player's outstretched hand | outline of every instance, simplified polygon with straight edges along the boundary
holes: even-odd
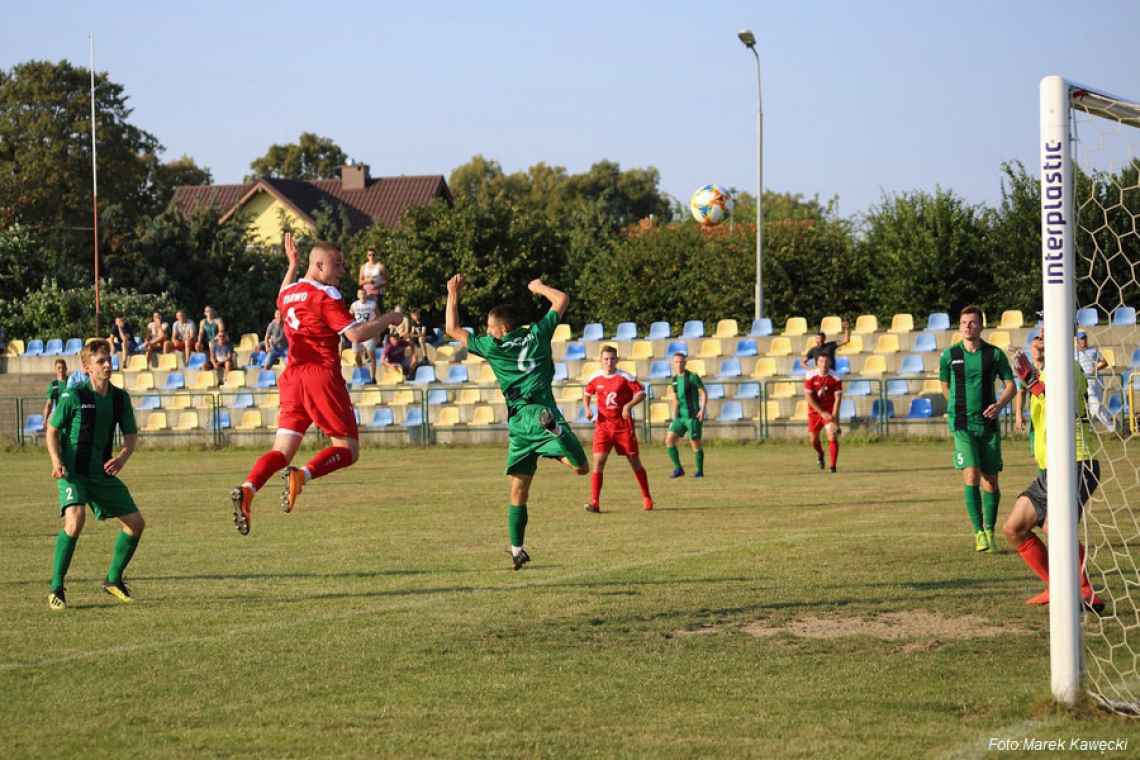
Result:
[[[458,296],[461,292],[465,282],[464,276],[461,274],[456,274],[448,280],[447,286],[449,295]]]
[[[298,260],[298,250],[292,234],[287,232],[283,235],[283,246],[286,257],[290,265],[295,265]]]
[[[125,465],[127,459],[121,454],[107,461],[104,465],[104,470],[107,475],[112,476],[117,475]]]
[[[67,470],[65,466],[61,463],[53,463],[52,476],[55,479],[59,479],[63,478],[67,476]]]
[[[699,409],[695,418],[699,421],[703,422],[705,418],[705,409]]]
[[[985,408],[982,413],[984,418],[992,420],[997,418],[1001,410],[1001,405],[994,403]]]
[[[536,278],[528,283],[528,290],[533,293],[539,293],[545,287],[543,282],[541,278]]]

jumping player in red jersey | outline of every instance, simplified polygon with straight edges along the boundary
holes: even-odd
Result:
[[[646,396],[642,386],[629,374],[617,369],[618,355],[616,347],[606,346],[601,349],[600,361],[603,368],[589,380],[584,390],[585,415],[587,419],[592,419],[591,397],[598,396],[598,415],[593,442],[594,469],[591,478],[591,501],[584,506],[587,512],[600,512],[600,493],[602,488],[604,467],[611,450],[616,448],[618,454],[627,457],[641,491],[644,510],[652,510],[654,505],[650,494],[646,470],[640,462],[638,443],[630,410]]]
[[[249,534],[252,498],[274,474],[284,468],[283,511],[291,512],[306,482],[353,464],[358,456],[358,430],[353,406],[340,369],[340,336],[354,343],[377,338],[392,325],[400,322],[403,316],[392,312],[365,323],[354,319],[336,286],[346,271],[341,251],[330,243],[319,241],[311,249],[306,276],[294,284],[298,252],[291,235],[285,234],[284,250],[290,264],[275,303],[282,315],[288,345],[287,366],[279,381],[280,404],[274,448],[257,459],[246,480],[230,492],[235,524],[240,534]],[[316,454],[302,469],[289,466],[309,426],[314,424],[329,437],[331,445]]]
[[[829,370],[829,358],[824,354],[820,354],[816,359],[816,370],[808,375],[804,383],[805,395],[809,409],[808,414],[808,430],[812,445],[817,454],[819,469],[824,469],[824,456],[820,438],[820,429],[826,430],[828,438],[830,473],[836,472],[840,430],[839,423],[839,409],[842,392],[842,383],[838,376]]]

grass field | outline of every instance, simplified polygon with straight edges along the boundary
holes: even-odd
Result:
[[[506,489],[500,448],[366,450],[358,466],[309,485],[294,515],[279,513],[276,485],[256,502],[252,534],[243,538],[233,530],[227,495],[249,468],[254,452],[139,452],[123,473],[149,523],[128,577],[139,602],[123,607],[97,589],[111,552],[113,526],[89,520],[68,579],[69,610],[53,614],[46,605],[56,511],[46,455],[29,452],[0,454],[6,481],[0,511],[0,689],[6,708],[0,736],[3,757],[383,756],[622,757],[982,757],[989,739],[1127,738],[1129,757],[1140,749],[1140,723],[1088,713],[1079,718],[1048,708],[1047,612],[1022,604],[1039,586],[1015,554],[976,555],[946,443],[879,443],[844,447],[837,476],[818,472],[809,448],[794,445],[710,446],[705,481],[670,481],[661,447],[643,452],[659,509],[644,513],[625,461],[610,460],[600,516],[581,510],[590,484],[554,464],[543,464],[532,492],[528,537],[533,563],[513,573],[506,552]],[[1022,443],[1009,443],[1002,512],[1033,474]]]

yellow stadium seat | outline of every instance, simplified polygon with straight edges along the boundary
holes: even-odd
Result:
[[[393,394],[392,399],[387,403],[391,406],[406,406],[415,403],[417,400],[412,390],[410,389],[401,389],[403,390],[398,390]]]
[[[691,359],[686,362],[686,369],[699,377],[703,377],[706,375],[707,371],[705,363],[702,359],[699,358],[695,359]]]
[[[202,370],[191,374],[189,385],[190,389],[195,390],[206,390],[218,387],[217,377],[214,371],[210,370]]]
[[[244,410],[240,418],[234,428],[239,431],[248,431],[260,429],[263,424],[261,412],[258,408]]]
[[[853,334],[847,343],[838,348],[837,354],[846,356],[864,353],[863,335]]]
[[[808,329],[808,324],[806,319],[802,317],[791,317],[787,319],[783,333],[784,336],[801,336],[807,333]]]
[[[255,400],[259,408],[266,409],[277,409],[280,405],[280,399],[279,394],[275,392],[255,396]],[[381,396],[378,391],[375,391],[378,400]],[[379,400],[375,404],[381,403]]]
[[[630,355],[630,359],[635,360],[650,360],[653,356],[653,349],[652,342],[647,340],[637,340],[633,342]]]
[[[442,360],[453,361],[456,350],[455,347],[449,344],[445,344],[435,348],[435,354],[438,361]]]
[[[669,421],[671,413],[671,407],[669,403],[664,401],[659,401],[650,403],[650,424],[662,424]]]
[[[12,339],[9,342],[4,354],[7,357],[17,357],[23,354],[26,349],[24,341],[19,339]]]
[[[768,400],[765,405],[766,419],[772,421],[782,419],[781,408],[780,402],[775,400]]]
[[[737,337],[740,333],[738,322],[734,319],[722,319],[717,322],[716,330],[714,334],[714,338],[721,338],[728,339]]]
[[[629,360],[623,360],[618,362],[617,367],[618,369],[627,373],[636,378],[637,374],[636,363]]]
[[[486,363],[485,362],[485,359],[482,357],[472,353],[468,353],[466,357],[462,360],[464,364],[474,366]]]
[[[346,348],[341,351],[341,366],[355,366],[356,358],[356,352],[351,348]]]
[[[456,403],[462,405],[470,405],[477,404],[480,400],[480,390],[476,388],[464,388],[459,390],[456,399]]]
[[[886,373],[887,370],[885,357],[878,354],[871,354],[865,361],[861,370],[860,374],[864,376],[880,376]]]
[[[440,408],[434,425],[441,427],[452,427],[461,424],[458,407],[447,405]]]
[[[842,331],[842,320],[840,316],[825,316],[820,325],[820,331],[828,335],[833,335]]]
[[[1002,330],[1010,330],[1019,329],[1024,326],[1024,318],[1023,313],[1019,310],[1007,310],[1002,312],[1001,319],[998,327]]]
[[[445,361],[432,362],[435,370],[436,377],[441,379],[447,378],[449,370],[449,362]]]
[[[806,421],[808,414],[808,406],[806,400],[800,400],[796,402],[794,411],[791,420],[794,421]]]
[[[887,354],[896,353],[901,350],[898,335],[893,333],[885,333],[877,336],[874,351],[877,354]]]
[[[1099,349],[1102,356],[1106,361],[1109,369],[1116,367],[1116,358],[1115,351],[1110,348]]]
[[[595,374],[600,371],[601,367],[600,363],[596,361],[586,361],[582,363],[579,375],[579,380],[587,380]]]
[[[906,313],[901,313],[893,315],[889,332],[894,333],[908,333],[914,331],[914,319],[912,314]]]
[[[758,358],[751,374],[752,378],[762,379],[777,375],[777,365],[775,359],[766,357]]]
[[[128,357],[127,363],[123,370],[125,372],[140,372],[147,370],[146,356],[142,354],[136,354]]]
[[[772,339],[769,349],[765,354],[769,357],[781,357],[791,355],[792,351],[792,344],[788,337],[778,336]]]
[[[166,397],[164,405],[166,409],[173,411],[181,410],[190,408],[192,404],[192,396],[188,393],[176,393]]]
[[[697,357],[704,358],[719,358],[722,354],[722,345],[720,340],[715,338],[711,338],[702,340],[699,346]]]
[[[476,382],[480,384],[494,384],[497,382],[493,371],[489,364],[483,364],[480,369],[480,371]]]
[[[1008,349],[1011,344],[1010,333],[1000,330],[991,333],[987,341],[991,344],[1003,350]]]
[[[156,369],[160,371],[177,371],[179,366],[178,361],[178,354],[172,353],[168,353],[166,354],[159,354]]]
[[[555,395],[556,400],[562,402],[574,402],[582,400],[584,389],[576,385],[559,386]]]
[[[373,388],[369,388],[364,390],[360,397],[359,405],[364,406],[379,406],[383,404],[382,395],[379,389]]]
[[[237,351],[248,352],[256,351],[260,342],[259,337],[256,333],[247,333],[242,334],[236,349]]]
[[[941,395],[943,391],[942,385],[940,379],[934,378],[928,378],[923,381],[923,384],[921,390],[921,394],[936,394]]]
[[[186,410],[180,412],[176,423],[172,429],[179,432],[189,432],[199,428],[199,418],[197,412],[192,410]]]
[[[791,398],[797,395],[801,388],[800,384],[793,382],[776,382],[771,387],[771,398],[778,399]]]
[[[114,372],[116,373],[112,373],[110,380],[111,384],[121,389],[125,389],[125,377],[123,373],[119,372]]]
[[[393,386],[402,384],[405,380],[403,372],[396,368],[378,366],[378,371],[381,376],[377,384],[384,386]]]
[[[486,426],[496,424],[496,418],[495,411],[492,406],[483,404],[474,408],[470,424],[478,426]]]
[[[166,430],[168,426],[167,414],[163,411],[152,411],[148,416],[145,424],[142,428],[142,432],[156,432]]]
[[[220,387],[224,390],[234,390],[246,387],[245,371],[241,370],[230,370],[226,372],[225,379]]]
[[[132,392],[143,392],[155,389],[154,375],[150,372],[141,372],[134,376],[131,385],[126,389]]]
[[[866,314],[858,316],[853,330],[853,334],[862,335],[869,335],[878,331],[878,321],[875,315]]]
[[[561,323],[556,326],[551,338],[551,342],[565,342],[570,340],[572,335],[570,325],[565,323]]]
[[[505,404],[505,399],[500,388],[496,387],[495,388],[482,391],[482,399],[484,401],[496,404]]]

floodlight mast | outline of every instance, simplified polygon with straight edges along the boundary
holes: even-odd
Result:
[[[754,319],[760,319],[764,314],[762,269],[763,253],[763,224],[762,207],[763,185],[763,125],[761,71],[754,32],[747,28],[743,28],[737,32],[738,39],[753,53],[756,62],[757,84],[756,150],[756,275],[754,301]]]

